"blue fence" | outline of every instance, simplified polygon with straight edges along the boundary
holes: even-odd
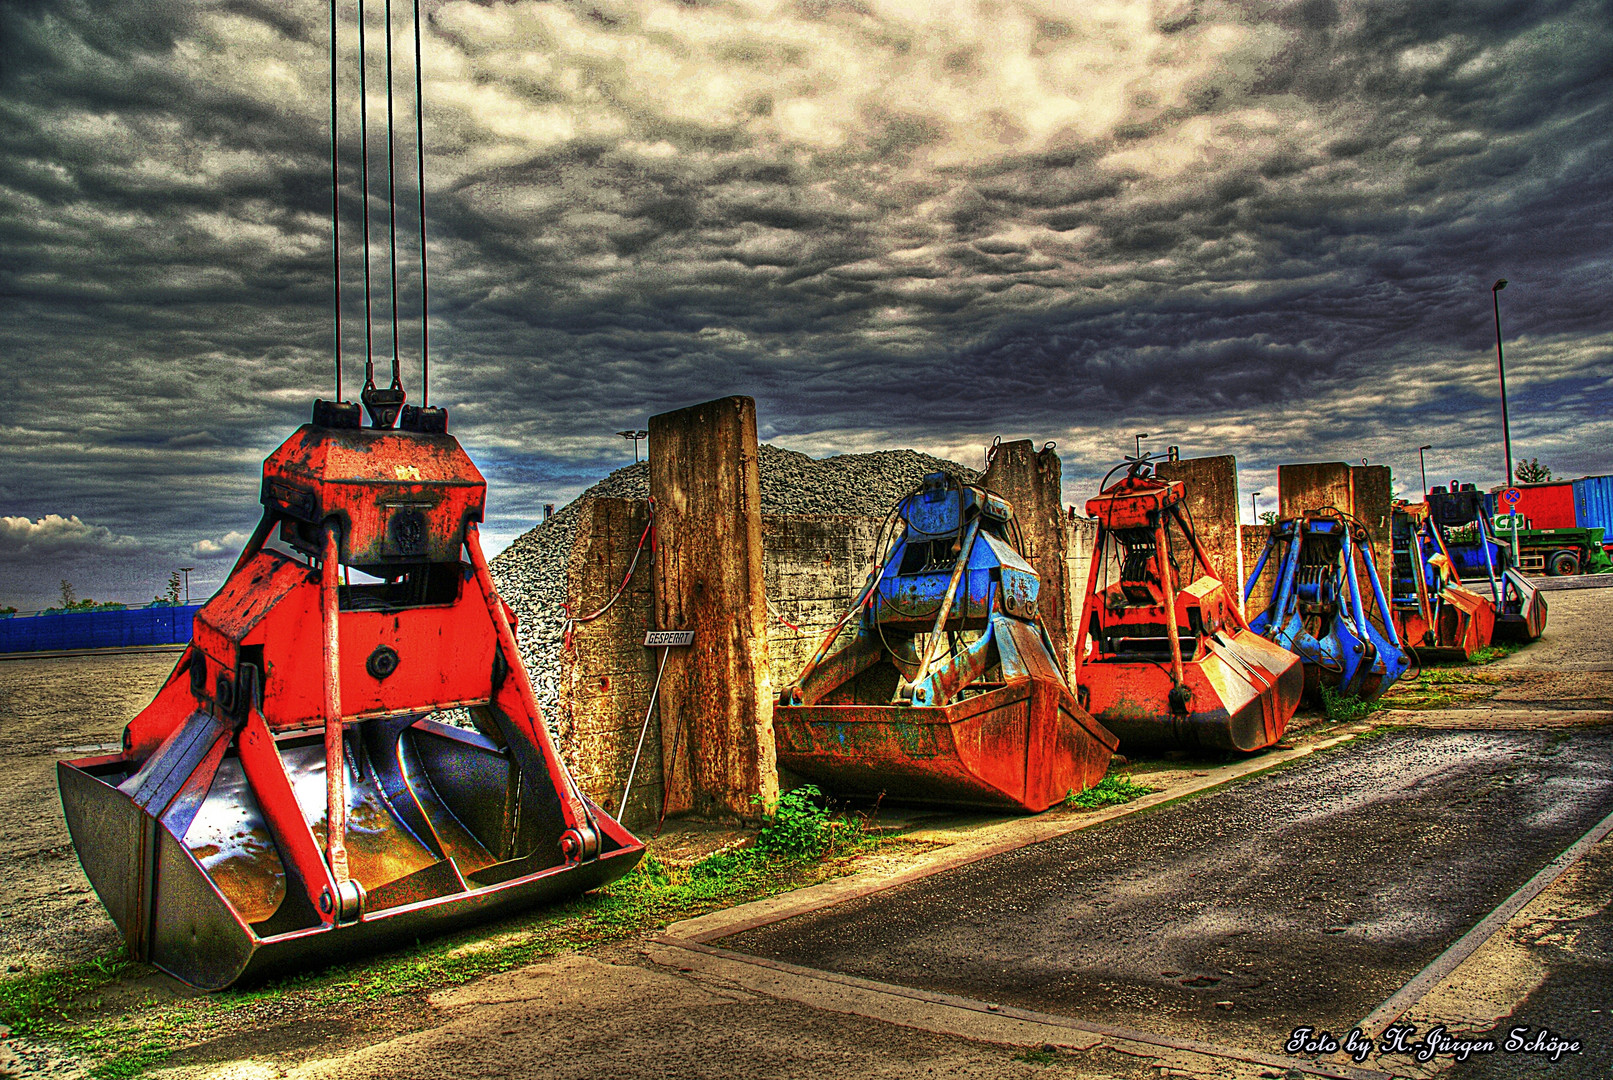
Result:
[[[0,619],[0,653],[11,653],[112,648],[185,643],[191,640],[194,616],[202,604],[131,608],[119,610],[76,612],[43,612]]]

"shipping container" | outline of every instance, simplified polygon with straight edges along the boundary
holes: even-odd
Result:
[[[1511,485],[1518,489],[1522,497],[1517,506],[1517,511],[1535,529],[1572,528],[1585,525],[1576,519],[1576,481],[1554,481],[1546,483]],[[1506,513],[1506,506],[1501,506],[1500,511]]]
[[[1607,535],[1613,535],[1613,475],[1583,477],[1572,482],[1575,519],[1578,526],[1584,528],[1602,528]]]
[[[0,653],[19,653],[129,647],[185,643],[191,640],[195,614],[202,605],[165,605],[113,610],[67,612],[51,611],[0,618]]]

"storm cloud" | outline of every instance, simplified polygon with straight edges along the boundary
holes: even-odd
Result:
[[[1277,462],[1363,458],[1395,466],[1402,492],[1416,492],[1416,446],[1431,442],[1430,478],[1502,479],[1490,283],[1499,278],[1515,456],[1539,457],[1561,475],[1613,471],[1613,319],[1607,308],[1613,216],[1613,5],[1603,2],[1236,3],[522,2],[424,2],[423,68],[433,396],[488,477],[495,547],[632,453],[614,431],[643,426],[648,414],[733,392],[755,396],[764,440],[817,455],[906,445],[973,464],[994,436],[1058,440],[1072,503],[1144,432],[1194,453],[1238,453],[1246,487],[1274,491]],[[83,590],[150,592],[184,559],[205,590],[255,520],[259,460],[333,388],[328,6],[321,3],[33,1],[0,7],[0,353],[10,406],[0,419],[0,511],[9,521],[74,521],[138,544],[72,567]],[[344,391],[356,396],[365,350],[356,4],[339,3]],[[399,351],[405,384],[418,401],[421,324],[409,3],[396,8]],[[384,381],[391,364],[383,4],[367,3],[373,352]],[[50,600],[60,573],[50,549],[6,547],[0,601],[28,607]]]

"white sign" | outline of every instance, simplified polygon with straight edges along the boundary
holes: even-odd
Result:
[[[684,630],[682,631],[650,631],[645,634],[644,646],[652,647],[687,646],[692,644],[694,637],[694,630]]]

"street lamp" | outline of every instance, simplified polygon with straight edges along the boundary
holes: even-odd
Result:
[[[647,438],[649,431],[641,429],[629,430],[618,431],[617,434],[622,437],[633,441],[635,458],[635,463],[639,463],[639,441]]]
[[[1492,298],[1495,321],[1503,428],[1504,450],[1506,465],[1504,483],[1511,485],[1514,479],[1513,472],[1506,394],[1501,332],[1499,321],[1498,294],[1507,284],[1506,279],[1498,279],[1492,287]]]
[[[1258,490],[1251,493],[1251,524],[1259,525],[1259,519],[1257,509],[1257,498],[1262,492]]]
[[[1426,444],[1418,448],[1420,469],[1422,481],[1422,487],[1424,494],[1424,502],[1427,501],[1428,486],[1426,480],[1426,471],[1424,455],[1425,450],[1432,448],[1431,444]]]
[[[188,586],[188,575],[195,567],[182,567],[179,568],[184,575],[184,580],[185,602],[188,606],[190,601]]]
[[[1142,439],[1150,437],[1150,435],[1146,433],[1140,433],[1135,435],[1136,456],[1139,460],[1142,455],[1140,444]]]

